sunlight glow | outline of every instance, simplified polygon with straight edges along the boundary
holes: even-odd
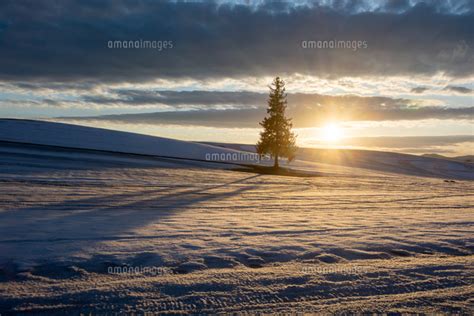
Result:
[[[335,123],[327,123],[321,130],[321,137],[324,141],[329,142],[336,142],[340,140],[344,137],[344,130]]]

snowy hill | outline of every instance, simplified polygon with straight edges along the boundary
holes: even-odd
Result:
[[[390,173],[429,177],[457,179],[462,180],[474,180],[474,167],[471,163],[446,159],[441,159],[433,157],[421,156],[391,152],[386,152],[367,150],[343,149],[300,148],[299,148],[297,155],[297,161],[291,165],[299,168],[304,167],[308,167],[308,162],[317,168],[325,167],[331,169],[329,166],[342,166],[350,168],[356,173],[356,168],[360,173],[360,169],[375,171],[383,173]],[[256,147],[246,144],[231,144],[206,142],[206,144],[230,149],[254,152]]]
[[[140,134],[74,125],[44,121],[9,119],[0,119],[0,141],[16,142],[20,143],[42,145],[105,151],[119,153],[124,153],[165,157],[187,159],[204,160],[221,160],[211,158],[216,158],[216,154],[223,157],[239,154],[234,150],[202,144],[171,139]],[[238,159],[232,162],[241,163],[245,162]]]
[[[433,158],[449,160],[462,162],[467,163],[474,163],[474,155],[468,155],[452,157],[449,157],[438,154],[424,154],[421,156],[425,157],[429,157]]]
[[[256,164],[257,160],[245,154],[254,150],[254,146],[234,144],[208,143],[189,142],[166,138],[104,129],[52,122],[28,120],[0,119],[0,141],[4,141],[40,145],[57,146],[61,147],[103,151],[107,152],[154,156],[164,158],[174,158],[200,161],[204,163],[209,161],[230,163],[230,167],[240,164]],[[474,166],[471,164],[448,160],[419,156],[387,152],[360,150],[336,149],[319,149],[301,148],[297,155],[297,160],[290,165],[285,165],[295,169],[304,170],[308,172],[317,172],[322,175],[359,174],[365,170],[375,171],[379,173],[390,173],[429,177],[468,180],[474,180]],[[262,163],[271,164],[270,160]]]

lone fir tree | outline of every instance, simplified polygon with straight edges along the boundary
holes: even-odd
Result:
[[[259,124],[265,129],[260,134],[260,139],[256,146],[257,153],[261,155],[266,154],[270,154],[274,159],[274,167],[275,169],[279,168],[279,157],[285,157],[290,161],[294,160],[296,148],[295,143],[296,137],[291,130],[292,126],[291,118],[284,117],[287,104],[284,81],[277,76],[270,87],[267,112],[268,116]]]

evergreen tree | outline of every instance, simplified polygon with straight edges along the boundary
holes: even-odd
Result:
[[[292,131],[291,132],[292,124],[291,119],[285,117],[285,112],[287,104],[284,81],[277,76],[270,87],[267,112],[268,116],[260,123],[264,130],[260,134],[260,139],[256,146],[258,154],[270,154],[274,159],[274,167],[276,170],[279,166],[279,157],[286,157],[290,161],[294,160],[296,148],[295,143],[296,137]]]

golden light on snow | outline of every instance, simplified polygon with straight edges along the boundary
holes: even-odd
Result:
[[[336,142],[340,140],[344,137],[344,130],[337,123],[331,122],[332,123],[327,123],[321,130],[321,134],[320,136],[324,141],[329,142]]]

